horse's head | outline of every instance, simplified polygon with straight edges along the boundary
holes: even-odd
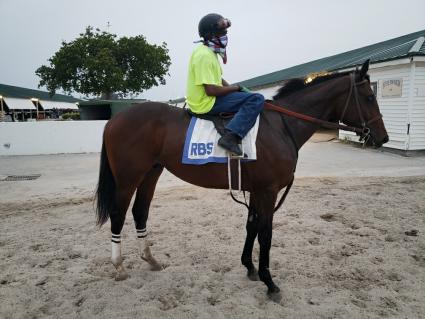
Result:
[[[389,141],[387,132],[385,128],[375,95],[371,89],[369,76],[367,72],[369,68],[369,59],[363,65],[360,71],[356,71],[350,74],[350,87],[348,96],[343,109],[340,115],[340,121],[348,125],[359,127],[362,131],[357,133],[366,144],[373,145],[379,147]]]

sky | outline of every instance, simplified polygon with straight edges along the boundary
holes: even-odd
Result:
[[[150,44],[167,43],[172,64],[165,84],[143,92],[139,97],[161,101],[183,97],[185,92],[188,62],[191,53],[197,44],[192,43],[199,39],[197,28],[199,20],[208,13],[219,13],[233,22],[229,30],[228,61],[223,68],[223,77],[230,83],[241,81],[310,61],[361,47],[425,29],[425,0],[419,0],[306,0],[302,1],[272,0],[215,0],[175,0],[119,0],[0,0],[0,83],[28,88],[37,89],[39,80],[34,71],[43,64],[48,64],[48,60],[60,47],[62,41],[72,41],[90,25],[117,35],[118,37],[144,35]],[[82,97],[76,92],[75,97]]]

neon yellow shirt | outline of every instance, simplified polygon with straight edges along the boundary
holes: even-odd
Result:
[[[205,45],[201,44],[193,52],[189,62],[189,68],[186,93],[186,102],[193,113],[202,114],[209,112],[212,108],[216,98],[213,96],[208,96],[205,91],[204,84],[208,84],[222,86],[222,69],[218,59],[218,55]]]

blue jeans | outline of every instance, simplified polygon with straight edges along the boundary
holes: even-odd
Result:
[[[263,95],[256,93],[234,92],[217,98],[211,111],[207,112],[210,114],[218,114],[224,112],[236,113],[232,120],[226,125],[226,129],[227,129],[236,134],[242,139],[254,125],[258,114],[263,110],[264,104],[264,99]]]

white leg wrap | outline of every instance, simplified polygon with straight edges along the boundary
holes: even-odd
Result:
[[[120,235],[118,235],[112,234],[111,243],[112,247],[111,252],[111,260],[115,267],[119,266],[122,262],[121,251],[121,240]]]

